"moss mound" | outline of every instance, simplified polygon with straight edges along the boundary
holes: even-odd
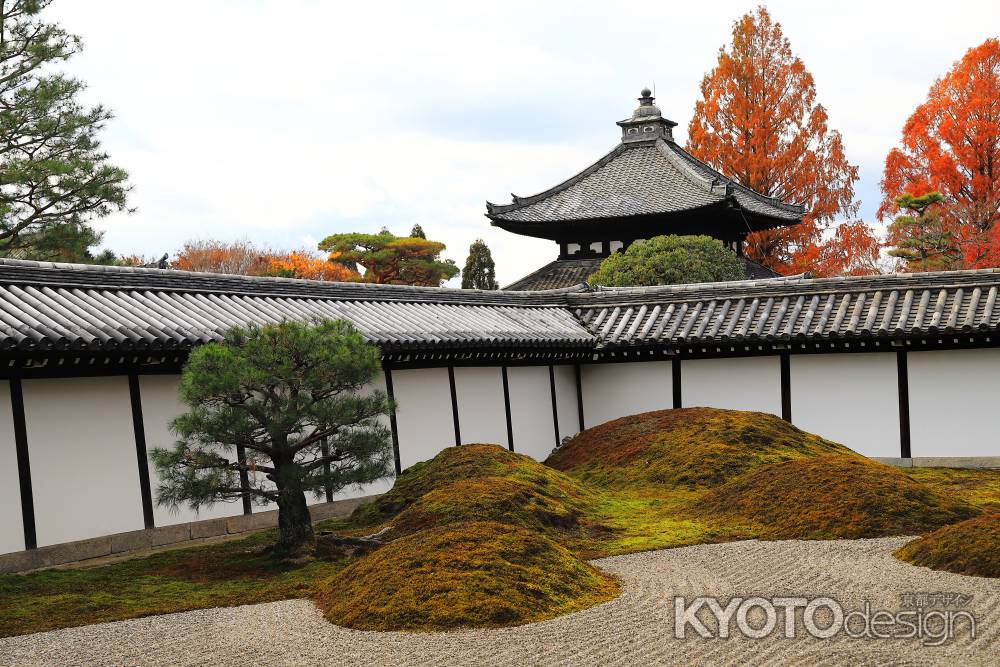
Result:
[[[514,453],[497,445],[487,444],[471,444],[444,449],[432,459],[416,464],[405,470],[398,476],[392,489],[373,501],[358,508],[351,516],[351,525],[366,526],[382,523],[394,517],[428,494],[458,482],[468,482],[485,478],[502,478],[514,482],[522,482],[534,488],[540,496],[551,498],[583,498],[590,493],[573,479],[541,464],[528,456]],[[451,502],[445,503],[446,493],[437,493],[431,502],[436,503],[436,511],[445,510],[444,505],[454,506]],[[467,489],[460,487],[453,490],[467,499],[469,495]]]
[[[592,506],[591,494],[575,487],[574,482],[553,483],[548,476],[527,482],[504,477],[483,477],[456,481],[435,489],[422,496],[394,518],[389,538],[406,535],[428,528],[457,522],[492,521],[531,529],[558,540],[561,532],[580,530],[585,509]]]
[[[988,513],[1000,513],[1000,470],[963,468],[929,468],[915,467],[902,469],[908,476],[947,495],[960,498]]]
[[[979,510],[963,502],[955,500],[907,476],[898,469],[857,456],[825,456],[792,460],[760,467],[709,492],[695,503],[696,509],[719,516],[745,520],[758,527],[762,536],[775,539],[849,539],[918,534],[980,514]]]
[[[331,622],[350,628],[373,630],[446,630],[464,627],[500,627],[539,621],[593,606],[616,596],[620,588],[613,578],[583,561],[560,545],[527,529],[493,522],[477,522],[431,528],[397,540],[358,561],[335,576],[317,602]]]
[[[896,557],[913,564],[960,574],[987,577],[1000,577],[1000,514],[991,514],[966,520],[956,524],[943,527],[907,544],[895,553]]]
[[[686,408],[651,412],[625,417],[585,430],[566,443],[545,462],[552,467],[570,473],[587,482],[614,489],[646,489],[650,486],[697,489],[714,487],[762,465],[789,460],[835,454],[858,456],[847,448],[801,430],[773,415],[708,408]]]

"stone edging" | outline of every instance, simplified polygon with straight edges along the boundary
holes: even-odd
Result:
[[[0,575],[44,568],[91,559],[230,534],[235,534],[275,527],[277,523],[277,509],[252,514],[201,520],[192,522],[115,534],[0,555]],[[308,508],[314,522],[350,514],[357,506],[381,494],[366,496],[313,505]]]
[[[882,457],[872,457],[877,461],[898,467],[940,467],[963,468],[1000,468],[1000,456],[995,457],[922,457],[904,458]]]

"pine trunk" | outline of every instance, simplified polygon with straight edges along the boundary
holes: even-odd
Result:
[[[314,533],[305,495],[301,488],[296,487],[279,490],[278,507],[278,520],[279,532],[277,545],[279,550],[288,553],[299,551],[301,547],[314,542]]]

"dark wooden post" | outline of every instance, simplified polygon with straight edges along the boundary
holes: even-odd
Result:
[[[790,355],[788,351],[782,351],[780,354],[780,369],[781,403],[782,419],[788,422],[792,422],[791,401],[790,374]]]
[[[673,408],[678,409],[682,407],[682,376],[681,359],[674,356],[671,360],[672,382],[672,396]]]
[[[910,416],[909,411],[908,376],[907,355],[905,350],[897,350],[897,370],[900,437],[900,457],[905,458],[911,458]]]
[[[398,432],[394,393],[393,380],[391,370],[387,364],[383,361],[383,366],[386,388],[386,392],[391,405],[389,415],[394,461],[394,466],[396,475],[401,474],[401,467]]]
[[[328,439],[324,438],[321,442],[321,453],[323,457],[329,456],[330,452]],[[332,488],[328,483],[324,485],[325,498],[326,502],[333,502],[333,495]],[[324,474],[328,476],[330,475],[331,469],[330,462],[326,462],[324,465]]]
[[[144,526],[147,530],[155,527],[146,443],[139,381],[137,372],[129,372],[128,380],[135,445],[136,451]]]
[[[514,442],[512,422],[510,402],[508,371],[507,366],[502,366],[501,371],[505,412],[506,424],[508,443],[508,449],[513,452],[514,450]]]
[[[25,549],[29,550],[37,548],[36,528],[26,427],[21,379],[16,377],[9,380],[15,443],[16,457],[17,461],[23,532]]]
[[[560,436],[558,420],[557,398],[554,371],[554,366],[549,365],[548,370],[549,370],[550,390],[553,418],[553,422],[555,441],[555,446],[560,447]]]
[[[582,382],[582,372],[580,364],[574,364],[577,400],[579,431],[585,430],[585,421]]]
[[[245,445],[237,444],[236,449],[238,461],[241,467],[239,472],[242,500],[242,508],[245,515],[252,515],[252,507],[250,489],[249,474],[245,467],[246,459]]]
[[[448,375],[453,416],[455,444],[457,447],[462,444],[460,428],[460,423],[455,378],[453,366],[448,366]]]

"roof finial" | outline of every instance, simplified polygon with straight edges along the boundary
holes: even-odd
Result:
[[[639,101],[643,106],[647,106],[652,105],[654,99],[652,95],[652,91],[648,87],[644,87],[641,91]]]

